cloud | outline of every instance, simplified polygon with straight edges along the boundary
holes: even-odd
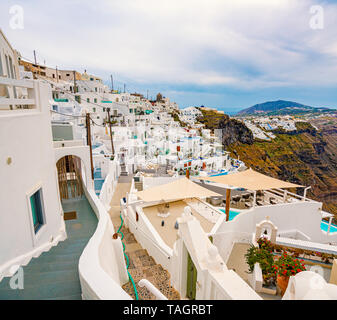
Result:
[[[56,1],[28,0],[21,3],[25,11],[25,30],[11,30],[8,25],[2,26],[14,46],[25,56],[32,57],[32,50],[36,49],[41,63],[45,59],[49,65],[61,68],[74,68],[99,71],[105,76],[111,73],[140,84],[163,83],[161,84],[222,86],[252,90],[258,88],[293,86],[326,86],[337,85],[337,40],[334,33],[337,28],[337,5],[323,1],[283,0],[211,0],[207,1],[197,0],[106,0],[96,1],[80,0]],[[311,17],[310,6],[320,4],[324,7],[324,30],[312,30],[309,25]],[[15,3],[11,1],[2,1],[0,5],[0,21],[8,21],[8,8]]]

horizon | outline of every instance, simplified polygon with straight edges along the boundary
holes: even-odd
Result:
[[[315,107],[337,108],[337,42],[333,34],[337,27],[337,5],[334,1],[270,0],[257,0],[253,4],[246,0],[226,1],[214,0],[207,3],[195,0],[192,7],[188,1],[171,0],[158,3],[153,0],[145,0],[140,4],[131,0],[122,2],[102,0],[95,3],[85,0],[80,2],[82,10],[78,10],[79,0],[51,3],[40,0],[16,1],[5,0],[0,3],[0,26],[13,47],[27,60],[34,60],[32,50],[36,50],[38,63],[61,69],[75,69],[82,73],[85,69],[90,73],[102,78],[108,86],[111,73],[114,79],[114,87],[122,89],[125,83],[127,92],[138,92],[153,98],[160,92],[179,104],[180,108],[202,105],[233,113],[265,101],[287,100]],[[21,6],[23,14],[23,28],[12,28],[13,6]],[[55,16],[54,12],[63,12]]]

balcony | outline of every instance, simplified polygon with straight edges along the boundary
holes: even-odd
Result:
[[[48,90],[41,90],[41,87],[45,87],[48,85],[37,81],[31,80],[20,80],[3,77],[0,77],[0,114],[3,115],[7,113],[7,111],[14,112],[19,112],[21,113],[23,109],[27,111],[31,109],[40,109],[38,106],[41,98],[41,93],[48,93]],[[5,93],[6,96],[2,95]]]

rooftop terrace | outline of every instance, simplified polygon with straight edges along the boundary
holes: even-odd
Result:
[[[173,245],[177,238],[177,234],[178,230],[174,228],[177,218],[181,216],[184,209],[191,201],[199,201],[196,199],[190,199],[188,200],[182,200],[171,202],[170,201],[168,211],[170,216],[166,217],[162,217],[158,216],[158,214],[163,204],[159,204],[146,207],[143,207],[143,211],[146,216],[154,227],[163,240],[169,247],[173,248]],[[200,222],[201,226],[206,233],[210,233],[216,222],[212,222],[204,217],[199,210],[197,211],[195,205],[194,208],[191,208],[193,216],[195,216]],[[164,226],[161,225],[164,220]]]

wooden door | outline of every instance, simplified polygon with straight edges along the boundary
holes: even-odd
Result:
[[[196,294],[196,288],[197,274],[197,270],[191,258],[189,252],[188,254],[187,273],[187,291],[186,295],[189,299],[194,300],[195,300]]]

